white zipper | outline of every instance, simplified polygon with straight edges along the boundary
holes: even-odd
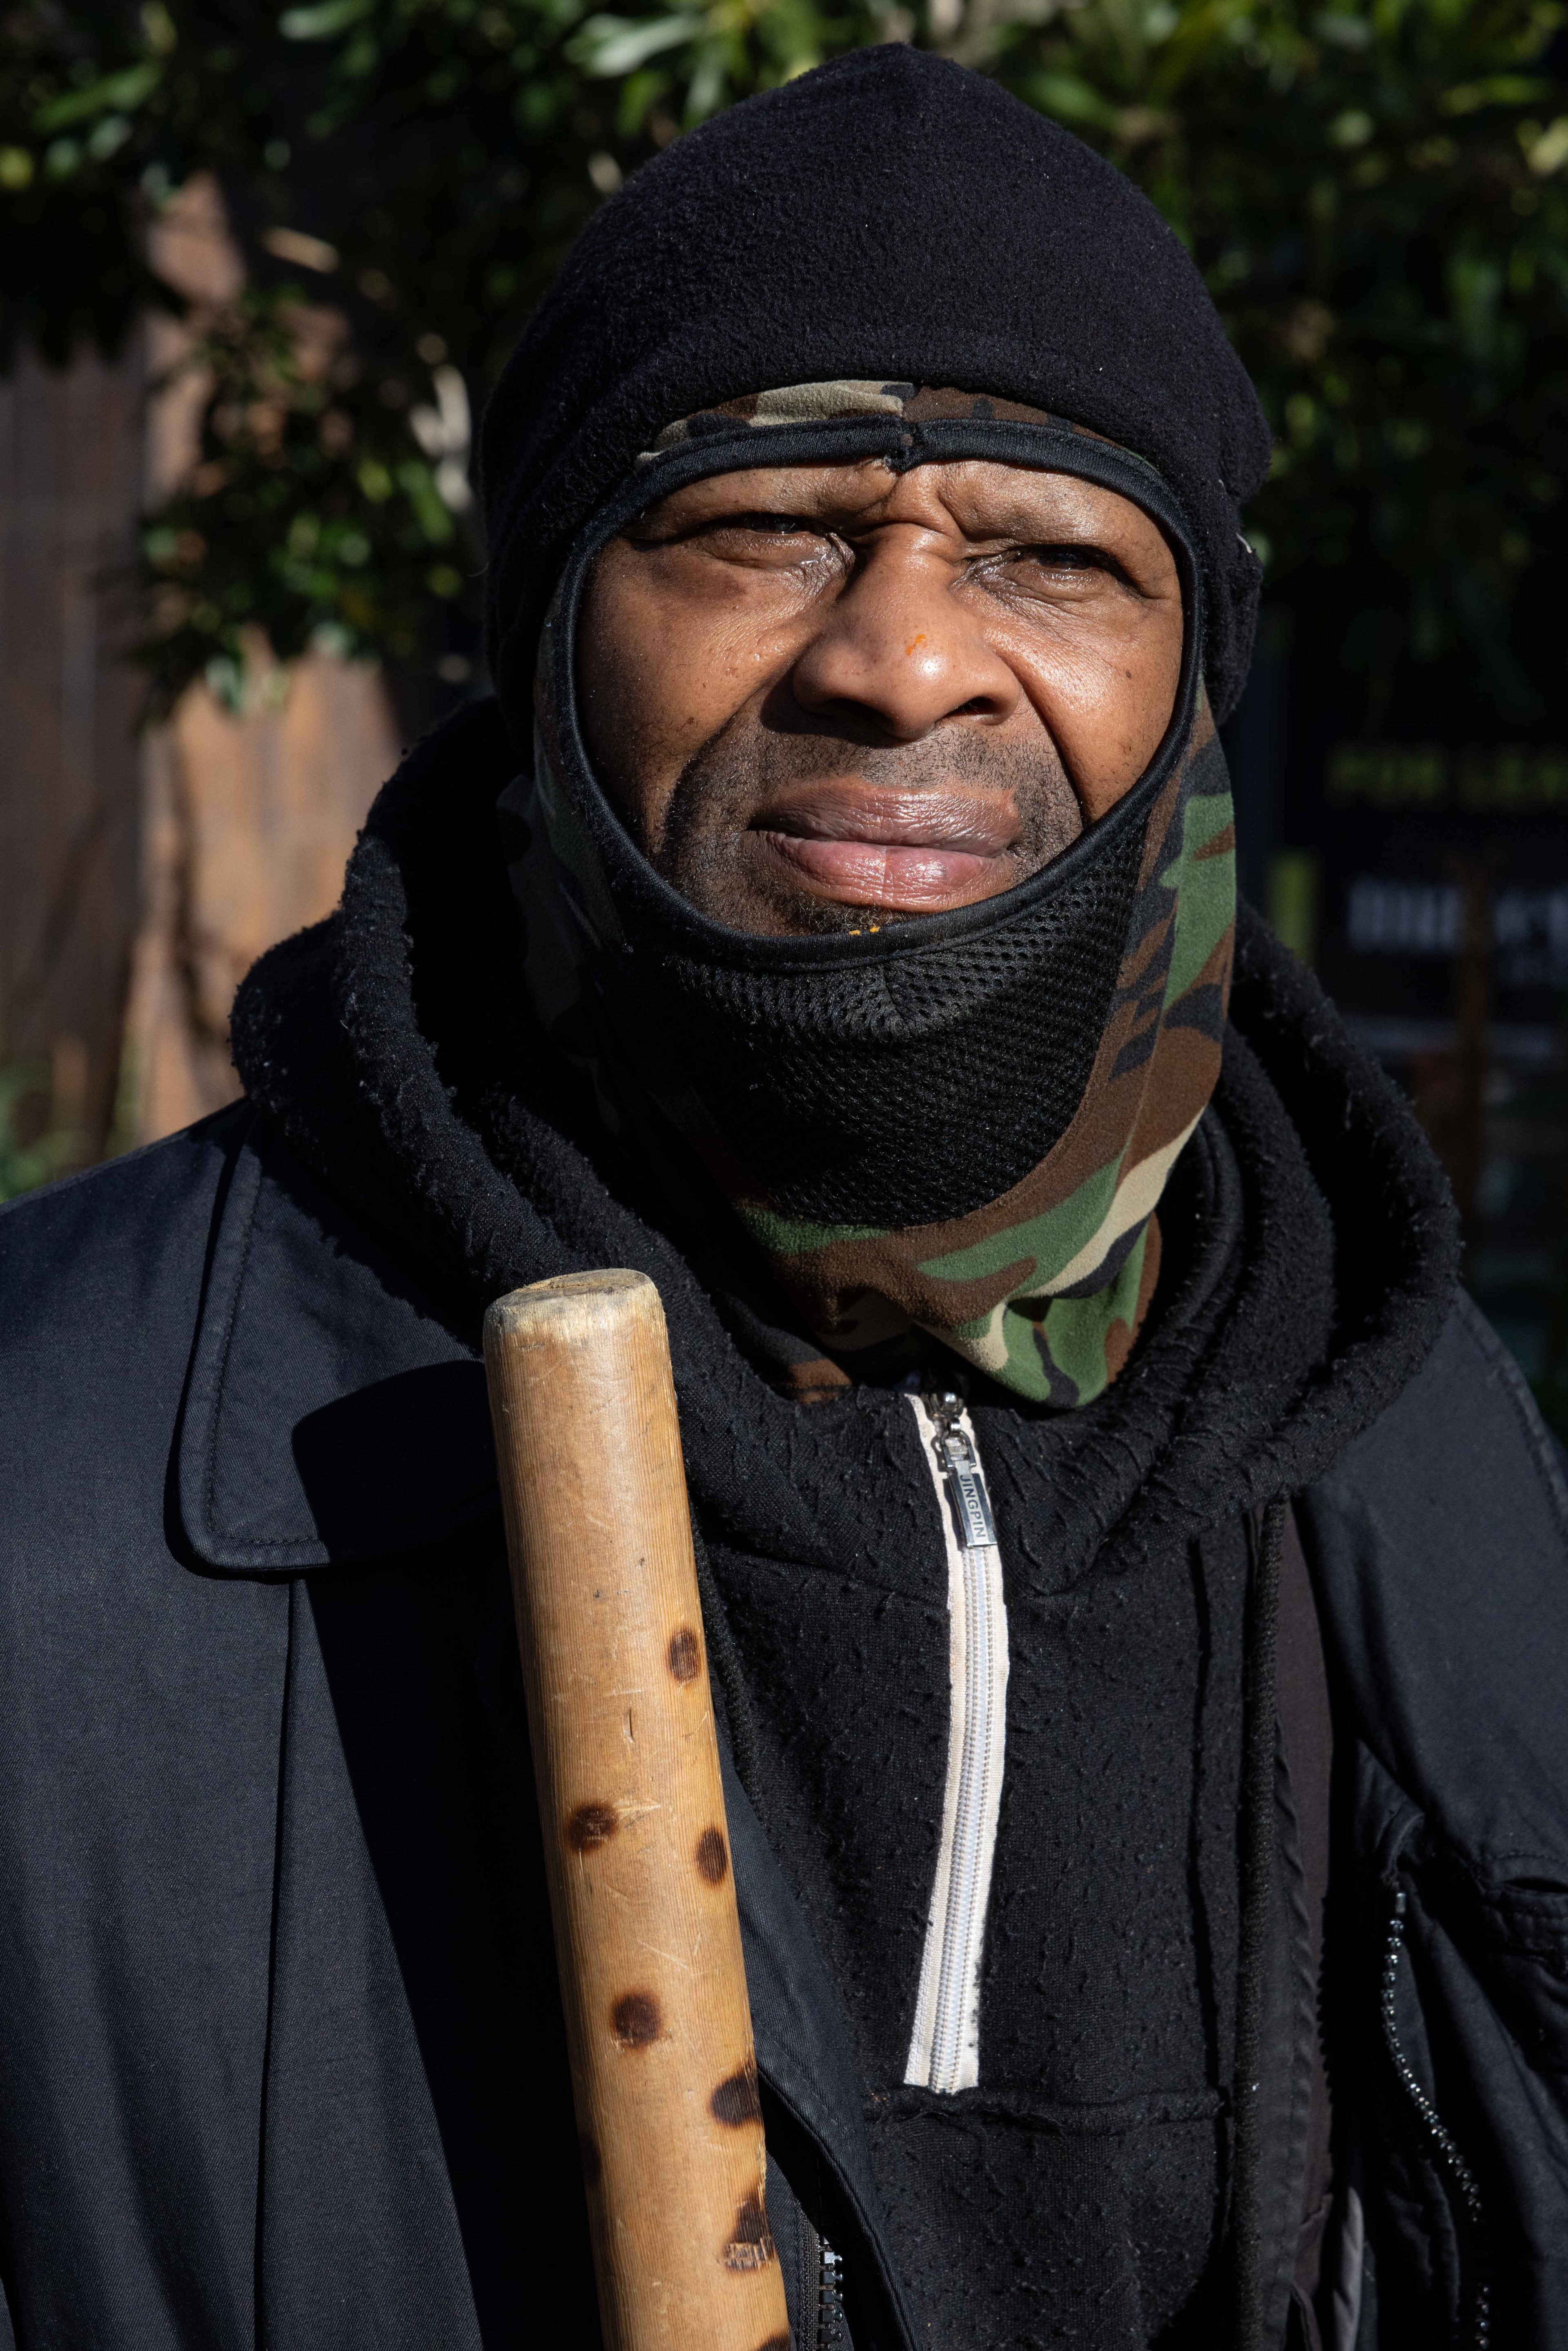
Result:
[[[1000,1562],[989,1498],[972,1424],[956,1397],[912,1397],[940,1509],[948,1564],[950,1684],[949,1751],[940,1840],[905,2082],[946,2094],[976,2085],[978,2076],[979,1974],[1004,1769],[1008,1631]]]

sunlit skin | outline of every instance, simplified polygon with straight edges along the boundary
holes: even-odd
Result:
[[[1161,529],[1126,498],[1074,477],[977,460],[929,464],[898,475],[879,461],[732,472],[672,493],[605,548],[588,587],[577,648],[585,739],[600,777],[654,865],[695,906],[732,927],[764,936],[852,930],[972,904],[1009,889],[1056,856],[1125,792],[1147,766],[1170,721],[1180,667],[1184,619],[1176,562]]]

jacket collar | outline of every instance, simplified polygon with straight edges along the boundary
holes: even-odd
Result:
[[[498,1503],[477,1326],[465,1329],[254,1113],[243,1127],[217,1214],[177,1447],[178,1505],[188,1544],[203,1564],[235,1575],[290,1573],[417,1551],[491,1519]]]

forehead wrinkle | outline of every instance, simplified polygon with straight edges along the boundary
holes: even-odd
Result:
[[[1046,534],[1091,538],[1128,522],[1158,529],[1132,500],[1063,471],[1016,466],[1000,460],[935,459],[889,477],[885,460],[873,458],[841,465],[737,468],[692,484],[649,510],[643,520],[656,528],[662,515],[676,523],[716,518],[727,509],[788,512],[816,522],[865,521],[904,502],[917,511],[887,516],[893,521],[916,523],[937,513],[967,538],[981,543],[1038,540]]]

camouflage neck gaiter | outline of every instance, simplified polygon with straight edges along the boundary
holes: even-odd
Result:
[[[547,1035],[591,1080],[600,1117],[637,1152],[691,1217],[703,1215],[700,1165],[825,1353],[796,1367],[795,1393],[831,1394],[909,1332],[925,1332],[1006,1388],[1035,1403],[1071,1408],[1099,1395],[1127,1361],[1159,1270],[1156,1207],[1169,1170],[1206,1106],[1218,1076],[1235,925],[1232,807],[1223,756],[1201,690],[1201,618],[1186,525],[1164,485],[1141,461],[1051,420],[961,395],[893,385],[797,387],[674,427],[574,556],[545,630],[537,677],[534,767],[501,796],[503,836],[524,927],[526,986]],[[757,939],[710,922],[677,896],[642,857],[593,778],[578,730],[572,651],[580,585],[599,549],[641,507],[695,475],[851,451],[841,421],[868,422],[850,395],[875,394],[897,433],[887,462],[919,462],[922,445],[1082,473],[1136,499],[1161,522],[1179,558],[1189,622],[1176,716],[1155,760],[1121,802],[1051,865],[1003,896],[956,911],[831,936]]]

